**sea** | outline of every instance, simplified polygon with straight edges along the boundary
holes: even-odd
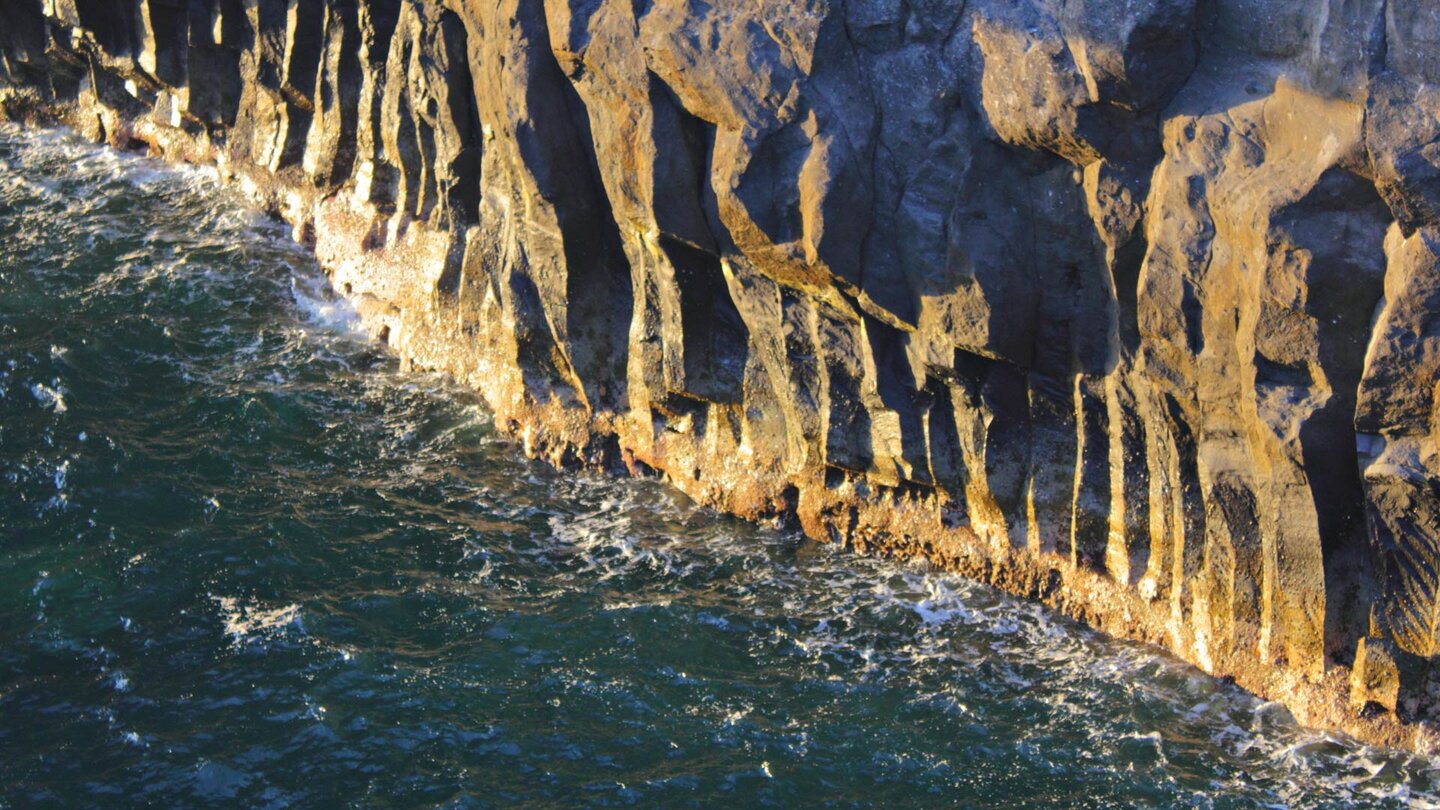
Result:
[[[312,258],[214,173],[93,146],[65,131],[0,126],[0,807],[698,807],[1229,808],[1440,807],[1440,761],[1300,726],[1289,713],[1150,648],[1106,637],[1041,607],[923,566],[871,559],[701,508],[661,482],[549,469],[496,429],[480,396],[438,375],[409,371],[366,335]]]

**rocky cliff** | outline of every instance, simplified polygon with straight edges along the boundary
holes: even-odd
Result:
[[[295,226],[380,337],[411,362],[448,371],[476,386],[529,451],[557,462],[659,474],[700,500],[748,517],[784,521],[863,551],[922,558],[1054,605],[1108,631],[1161,644],[1209,671],[1290,705],[1302,719],[1390,742],[1429,746],[1440,697],[1429,672],[1440,646],[1440,4],[1429,0],[133,0],[0,0],[0,107],[12,119],[63,119],[91,138],[217,166]]]

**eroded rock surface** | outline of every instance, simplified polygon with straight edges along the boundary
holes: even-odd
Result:
[[[810,535],[946,566],[1048,602],[1108,630],[1161,644],[1206,669],[1292,706],[1302,718],[1386,741],[1426,745],[1440,712],[1429,674],[1440,645],[1440,7],[1427,0],[714,0],[3,0],[0,4],[0,109],[13,118],[60,117],[94,139],[218,165],[296,227],[381,336],[412,362],[449,371],[475,385],[530,451],[558,462],[657,472],[700,500],[751,518],[794,520]]]

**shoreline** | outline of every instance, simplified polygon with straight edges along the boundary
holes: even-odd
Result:
[[[1085,566],[1060,551],[1044,551],[1006,541],[1008,528],[967,525],[955,519],[944,494],[900,481],[883,485],[865,472],[828,467],[789,469],[728,405],[676,397],[659,405],[664,424],[640,424],[635,411],[606,408],[581,386],[567,390],[538,389],[517,358],[527,350],[504,296],[480,267],[487,234],[475,226],[462,235],[443,232],[364,201],[349,184],[334,193],[321,191],[303,179],[228,160],[224,149],[202,131],[197,135],[108,107],[31,107],[28,123],[65,124],[89,139],[125,149],[143,148],[162,160],[216,166],[223,182],[237,186],[259,206],[291,227],[293,236],[314,253],[336,292],[354,305],[370,335],[412,367],[443,372],[483,396],[499,430],[519,438],[527,454],[561,468],[596,467],[613,474],[656,476],[703,505],[750,520],[796,524],[807,536],[876,556],[926,560],[936,567],[1041,603],[1104,633],[1154,645],[1260,697],[1285,705],[1302,725],[1343,731],[1362,741],[1429,753],[1440,750],[1440,735],[1426,722],[1403,723],[1393,713],[1358,711],[1351,703],[1353,668],[1330,660],[1317,681],[1301,673],[1199,649],[1178,622],[1172,602]]]

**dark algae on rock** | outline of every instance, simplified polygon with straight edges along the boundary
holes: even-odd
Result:
[[[1110,633],[1149,641],[1293,710],[1300,719],[1375,741],[1429,749],[1440,707],[1440,487],[1440,10],[1432,0],[543,0],[3,0],[0,4],[0,109],[11,119],[66,122],[91,139],[215,166],[293,226],[378,337],[412,365],[446,371],[476,389],[529,453],[569,468],[590,465],[659,475],[700,502],[882,555],[921,559],[1045,602]]]

